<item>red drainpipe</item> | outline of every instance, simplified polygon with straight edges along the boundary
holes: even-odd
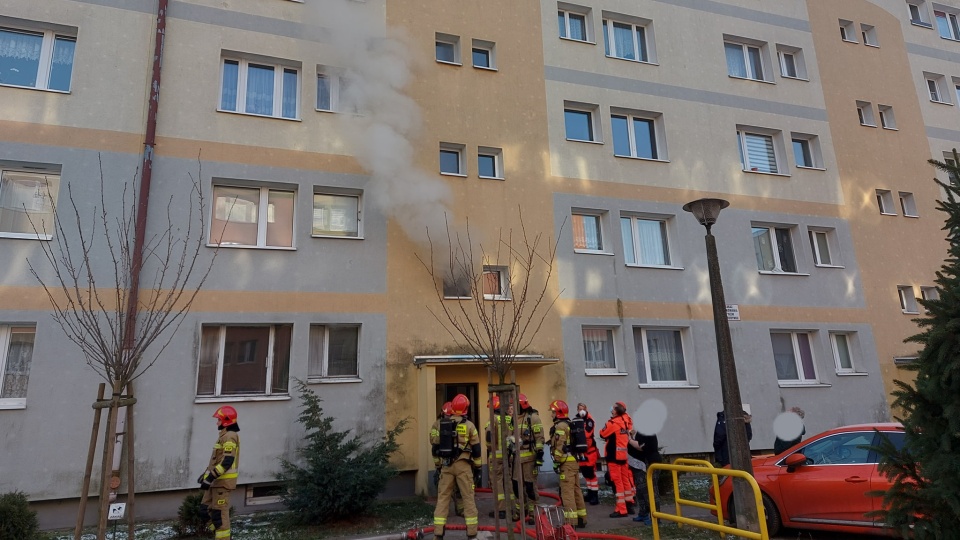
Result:
[[[166,17],[168,6],[168,0],[158,0],[158,4],[155,43],[147,121],[141,170],[141,180],[136,210],[135,225],[135,235],[130,274],[130,292],[127,301],[123,344],[125,348],[132,348],[135,336],[138,308],[139,286],[145,237],[153,163],[154,148],[156,140],[156,133],[161,77],[161,72],[166,25]]]

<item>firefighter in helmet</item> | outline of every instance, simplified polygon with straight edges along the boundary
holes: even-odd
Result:
[[[449,510],[449,504],[454,492],[455,486],[459,487],[464,504],[464,515],[468,539],[476,538],[478,527],[478,511],[475,503],[474,490],[481,480],[481,446],[478,432],[474,424],[466,418],[470,403],[468,398],[463,394],[459,394],[451,400],[451,416],[440,421],[437,433],[431,432],[430,441],[434,455],[441,459],[441,473],[438,488],[438,499],[434,514],[434,536],[442,540]]]
[[[519,442],[520,468],[514,471],[514,492],[518,492],[521,482],[527,496],[525,512],[529,523],[533,523],[534,509],[539,499],[536,482],[540,467],[543,463],[544,449],[544,437],[542,423],[537,410],[531,407],[525,394],[518,395],[519,413],[518,421],[521,439]],[[519,493],[518,497],[517,506],[519,503]]]
[[[201,513],[209,516],[215,539],[220,540],[231,538],[229,515],[229,501],[231,492],[235,489],[237,484],[239,453],[239,426],[237,422],[237,410],[229,405],[218,408],[212,416],[217,419],[219,435],[206,470],[198,479],[203,495],[200,507]]]
[[[554,471],[558,474],[560,495],[566,523],[581,528],[586,526],[586,511],[583,494],[579,484],[579,463],[575,452],[568,406],[563,400],[556,400],[551,403],[550,408],[553,419],[553,425],[551,429],[550,446]]]
[[[442,404],[441,411],[431,429],[431,438],[435,434],[439,438],[439,432],[440,422],[444,419],[452,416],[452,405],[449,401]],[[464,516],[464,505],[462,496],[461,496],[459,487],[455,486],[453,498],[456,516]],[[436,489],[439,485],[442,465],[440,457],[434,454],[433,459],[435,468],[434,477],[434,486]]]
[[[492,423],[488,422],[485,427],[485,438],[487,445],[487,453],[489,480],[497,493],[496,510],[499,515],[499,519],[506,519],[506,509],[507,505],[503,487],[504,470],[502,462],[504,457],[508,457],[507,471],[510,478],[509,472],[512,468],[512,462],[510,458],[513,453],[512,442],[514,429],[512,413],[512,406],[508,407],[507,413],[503,419],[506,426],[504,430],[501,425],[501,401],[499,395],[493,395],[492,402],[494,413]],[[506,447],[501,450],[501,434],[506,441]],[[514,496],[512,492],[510,494],[511,506],[513,506]],[[494,517],[494,512],[490,511],[490,517]]]

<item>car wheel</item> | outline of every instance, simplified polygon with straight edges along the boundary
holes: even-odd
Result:
[[[778,534],[782,531],[782,519],[776,505],[770,497],[762,493],[762,499],[766,521],[767,532],[769,536],[774,536]],[[728,510],[727,514],[727,519],[732,526],[736,526],[736,510],[732,494],[727,505]]]

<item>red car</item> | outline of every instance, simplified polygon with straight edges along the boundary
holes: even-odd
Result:
[[[868,512],[879,509],[882,498],[866,496],[868,491],[889,489],[890,481],[877,470],[878,455],[868,447],[879,443],[877,431],[890,438],[899,449],[904,442],[903,426],[892,422],[844,426],[829,430],[807,439],[777,455],[760,456],[753,459],[754,476],[762,492],[769,535],[776,535],[784,528],[803,529],[879,535],[893,535],[892,530],[864,515]],[[724,518],[735,515],[732,493],[732,483],[728,478],[720,485],[720,495],[725,504]],[[715,500],[711,491],[711,504]]]

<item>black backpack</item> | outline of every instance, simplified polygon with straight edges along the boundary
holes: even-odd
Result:
[[[458,423],[451,418],[442,418],[439,424],[439,442],[437,448],[437,457],[444,458],[455,458],[459,453],[459,449],[458,445],[459,439],[456,430]]]
[[[584,418],[576,417],[570,419],[570,452],[577,455],[584,454],[588,451],[589,448],[586,434]]]

